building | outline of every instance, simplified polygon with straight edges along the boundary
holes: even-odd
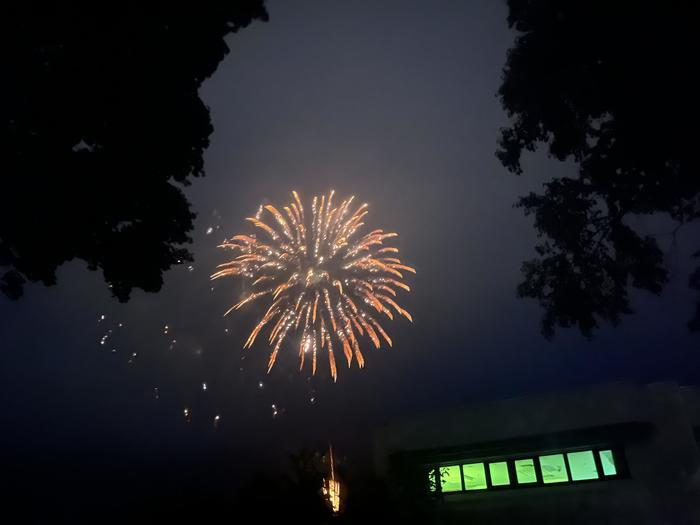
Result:
[[[394,423],[376,432],[374,447],[375,470],[394,485],[426,499],[442,522],[505,523],[568,523],[700,524],[700,389],[668,383],[645,385],[614,384],[532,397],[524,397],[479,404],[439,414],[431,414]]]

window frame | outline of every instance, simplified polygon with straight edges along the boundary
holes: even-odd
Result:
[[[453,495],[476,494],[485,494],[502,491],[538,488],[560,488],[584,484],[609,482],[629,478],[630,476],[623,446],[618,444],[601,444],[593,446],[587,446],[569,447],[545,450],[539,450],[535,452],[508,454],[478,457],[464,455],[463,459],[431,463],[424,466],[427,494],[434,497],[448,497]],[[571,469],[567,453],[591,451],[593,456],[598,477],[584,480],[572,480]],[[568,481],[552,483],[544,483],[540,461],[540,456],[561,454],[564,459]],[[463,465],[481,463],[484,467],[487,487],[483,489],[474,489],[466,490],[464,478]],[[462,490],[443,492],[441,482],[439,478],[441,467],[459,466]],[[528,483],[519,483],[514,462],[530,458],[533,462],[536,477],[536,481]],[[509,480],[509,484],[501,485],[493,485],[491,477],[490,464],[506,462]],[[608,450],[612,451],[616,474],[612,475],[605,475],[599,452]],[[435,491],[429,489],[430,481],[429,477],[432,469],[434,473]]]

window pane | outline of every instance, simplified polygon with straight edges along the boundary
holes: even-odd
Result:
[[[565,462],[563,454],[556,454],[552,455],[547,455],[539,457],[543,480],[544,483],[553,483],[568,482],[568,477]]]
[[[599,477],[597,471],[594,459],[593,452],[589,450],[590,451],[585,451],[568,453],[567,455],[571,472],[572,480],[583,480],[596,479]]]
[[[537,481],[536,474],[534,467],[534,463],[533,459],[524,459],[514,461],[516,473],[518,483],[522,484],[525,483],[534,483]]]
[[[491,479],[491,484],[494,486],[501,486],[510,484],[510,479],[508,469],[507,462],[498,462],[496,463],[490,463],[489,468]]]
[[[475,463],[471,464],[462,465],[465,486],[466,490],[471,490],[486,489],[487,487],[484,463]]]
[[[617,471],[614,459],[612,450],[603,450],[599,452],[599,453],[604,475],[609,476],[616,475]]]
[[[430,492],[436,492],[437,487],[436,486],[436,469],[430,469],[428,472],[428,487]]]
[[[440,467],[440,477],[442,492],[447,492],[462,491],[462,484],[460,470],[459,466]]]

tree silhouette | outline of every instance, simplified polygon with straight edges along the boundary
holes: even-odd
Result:
[[[328,467],[323,464],[323,456],[307,446],[297,452],[289,455],[286,467],[275,475],[259,475],[253,478],[241,488],[236,498],[237,516],[248,516],[262,523],[271,523],[281,521],[301,522],[311,524],[330,523],[332,516],[330,508],[321,491],[323,479],[327,474]]]
[[[123,2],[109,8],[98,2],[14,2],[3,9],[1,58],[4,89],[0,144],[4,163],[0,199],[0,289],[11,298],[21,297],[26,281],[55,284],[57,267],[75,258],[85,260],[91,270],[101,269],[115,296],[125,302],[134,287],[154,292],[161,288],[163,271],[192,257],[183,244],[189,242],[194,216],[180,186],[203,174],[202,156],[212,130],[208,109],[199,98],[198,89],[228,52],[224,37],[256,20],[268,20],[261,0],[241,0],[221,3]]]
[[[323,481],[329,474],[329,456],[313,450],[324,450],[317,447],[305,446],[296,452],[289,454],[287,463],[273,475],[260,474],[252,478],[239,489],[233,503],[239,520],[246,517],[262,523],[288,522],[310,524],[339,524],[396,523],[417,524],[444,523],[435,514],[436,506],[433,498],[426,498],[419,469],[403,469],[410,479],[400,478],[405,485],[394,487],[391,483],[361,470],[353,472],[353,468],[336,463],[336,472],[341,477],[341,505],[339,514],[333,514],[321,488]]]
[[[628,225],[630,216],[665,213],[680,225],[695,220],[700,212],[700,176],[692,162],[696,156],[699,85],[691,59],[696,37],[693,1],[610,2],[591,0],[564,2],[553,0],[509,0],[509,25],[520,33],[509,53],[498,95],[511,120],[511,126],[501,130],[497,156],[512,173],[522,174],[521,153],[546,145],[549,155],[559,160],[572,159],[578,164],[577,177],[555,179],[545,185],[544,193],[524,196],[515,204],[533,217],[542,243],[536,247],[537,258],[523,263],[524,281],[518,286],[519,297],[536,298],[544,310],[542,330],[550,338],[557,327],[577,326],[588,337],[602,320],[617,324],[623,315],[631,312],[629,297],[630,286],[659,294],[669,276],[656,238],[636,232]],[[700,290],[700,268],[691,277],[690,286]],[[700,329],[700,305],[695,319],[689,323],[691,329]]]

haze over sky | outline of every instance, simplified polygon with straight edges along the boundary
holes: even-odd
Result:
[[[215,128],[206,157],[207,176],[185,189],[198,216],[194,236],[195,266],[169,272],[161,294],[136,293],[127,305],[114,301],[99,274],[88,272],[82,262],[65,265],[55,287],[28,286],[26,296],[16,304],[0,296],[0,390],[3,455],[90,461],[221,462],[241,472],[277,465],[280,457],[305,443],[322,446],[330,441],[353,462],[367,464],[372,429],[394,417],[481,401],[613,381],[697,383],[699,375],[698,336],[689,335],[685,324],[698,298],[687,289],[691,230],[682,231],[670,256],[674,275],[663,296],[634,295],[635,314],[617,328],[604,327],[589,342],[573,330],[561,332],[549,343],[540,335],[538,306],[515,296],[522,261],[532,256],[536,239],[531,220],[512,206],[519,195],[540,189],[543,180],[575,170],[538,153],[527,158],[524,177],[511,176],[494,156],[498,129],[508,121],[496,97],[506,53],[516,35],[506,27],[506,4],[486,0],[466,2],[268,2],[269,23],[256,23],[229,38],[230,53],[201,91]],[[353,194],[370,205],[368,225],[398,232],[402,258],[418,270],[404,303],[416,322],[395,321],[388,326],[395,343],[393,349],[367,352],[365,370],[340,368],[337,385],[330,382],[325,359],[316,378],[298,372],[294,352],[285,352],[269,376],[265,374],[267,347],[240,350],[258,312],[252,308],[223,319],[222,314],[242,291],[233,281],[210,283],[209,276],[226,257],[215,247],[224,237],[247,229],[242,219],[253,214],[261,202],[283,203],[294,188],[306,199],[332,188],[341,196]],[[658,233],[669,231],[662,219],[640,219],[639,226]],[[193,413],[190,425],[183,416],[185,406]],[[217,413],[222,418],[218,430],[212,424]]]

